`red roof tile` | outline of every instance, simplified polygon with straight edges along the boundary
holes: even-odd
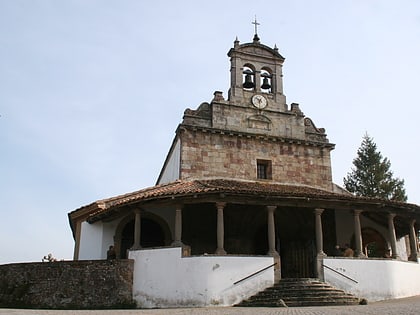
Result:
[[[97,201],[89,205],[78,209],[69,214],[71,215],[83,210],[88,212],[90,218],[107,213],[110,210],[125,205],[141,201],[148,201],[166,198],[185,196],[199,195],[211,193],[220,193],[240,195],[259,195],[277,197],[297,197],[327,199],[331,199],[345,201],[378,201],[383,202],[389,205],[408,207],[420,212],[420,207],[416,205],[412,205],[404,203],[368,198],[340,194],[329,191],[301,185],[288,185],[262,181],[242,181],[222,179],[208,179],[210,180],[176,181],[171,183],[159,185],[122,195]]]

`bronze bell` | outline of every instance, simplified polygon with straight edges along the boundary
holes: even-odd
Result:
[[[261,85],[261,89],[267,90],[271,88],[271,85],[270,85],[268,77],[264,77],[263,80],[263,84]]]
[[[249,71],[244,71],[245,77],[245,82],[243,84],[243,88],[250,89],[250,88],[254,88],[254,83],[252,79],[252,72],[248,70]]]

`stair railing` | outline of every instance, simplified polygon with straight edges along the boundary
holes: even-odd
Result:
[[[276,265],[278,263],[274,263],[270,265],[255,272],[235,282],[234,281],[234,285],[235,285],[254,276],[272,267]]]
[[[354,282],[354,283],[358,283],[359,282],[351,278],[336,270],[324,264],[322,264],[322,266],[340,275],[345,278],[350,280]]]

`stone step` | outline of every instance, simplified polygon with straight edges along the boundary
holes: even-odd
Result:
[[[263,291],[258,294],[258,297],[265,298],[280,298],[284,299],[289,297],[292,298],[296,296],[303,297],[352,297],[352,295],[347,294],[340,291],[335,291],[321,292],[323,293],[317,292],[308,291],[298,292],[282,292],[274,291],[270,292],[266,291]]]
[[[283,279],[277,284],[241,302],[236,306],[252,307],[250,306],[271,307],[276,307],[287,306],[291,307],[300,306],[319,306],[342,305],[352,305],[359,304],[359,299],[354,296],[332,286],[317,279],[307,278],[303,279]]]

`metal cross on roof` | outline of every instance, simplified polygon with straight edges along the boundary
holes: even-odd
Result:
[[[258,25],[259,25],[261,24],[257,22],[257,19],[255,15],[255,19],[254,22],[251,23],[254,24],[255,28],[255,36],[257,33],[257,29]]]

